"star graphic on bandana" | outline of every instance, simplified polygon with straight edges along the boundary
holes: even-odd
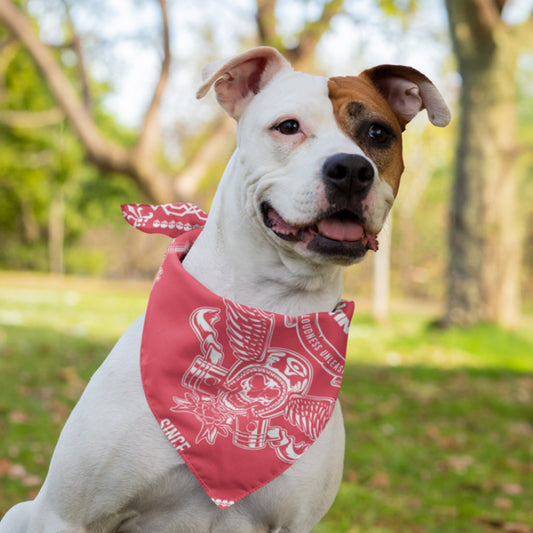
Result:
[[[228,414],[224,414],[226,410],[216,398],[210,397],[201,397],[197,394],[186,393],[184,399],[173,397],[175,404],[170,410],[174,412],[185,411],[194,414],[197,419],[203,424],[197,436],[196,443],[198,443],[205,439],[210,444],[214,444],[219,433],[224,437],[228,436]]]

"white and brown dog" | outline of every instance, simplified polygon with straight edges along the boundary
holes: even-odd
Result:
[[[325,78],[296,72],[274,48],[259,47],[227,60],[205,66],[198,97],[203,97],[213,85],[221,107],[238,122],[238,144],[222,178],[205,227],[183,261],[184,269],[213,293],[246,306],[290,316],[333,311],[341,297],[343,268],[361,260],[369,249],[377,249],[377,236],[394,202],[403,169],[402,133],[408,121],[425,108],[433,125],[447,126],[450,112],[436,88],[423,74],[409,67],[384,65],[367,70],[358,76]],[[341,480],[345,438],[341,411],[338,401],[324,430],[301,458],[276,478],[224,510],[214,504],[161,430],[147,404],[141,382],[139,357],[144,320],[142,316],[127,330],[89,384],[61,434],[45,483],[34,501],[21,503],[9,511],[0,524],[0,533],[187,533],[219,532],[226,533],[309,532],[333,503]]]

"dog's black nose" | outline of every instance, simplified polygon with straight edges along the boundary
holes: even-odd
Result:
[[[364,156],[344,153],[339,153],[328,158],[325,162],[323,168],[323,174],[325,182],[328,186],[332,186],[340,193],[346,195],[351,195],[356,194],[361,196],[365,196],[372,184],[374,176],[374,170],[371,164]]]

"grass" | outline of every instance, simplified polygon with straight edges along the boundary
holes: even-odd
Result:
[[[533,329],[527,325],[515,332],[505,332],[485,324],[464,332],[460,329],[441,331],[428,327],[434,317],[417,310],[393,312],[388,325],[376,325],[363,311],[356,312],[350,337],[348,362],[342,392],[347,438],[344,478],[336,502],[314,533],[447,533],[532,532],[533,520]],[[88,380],[124,329],[145,309],[150,284],[94,281],[81,278],[56,279],[45,276],[0,273],[0,517],[12,504],[35,495],[46,474],[48,463],[61,428]]]
[[[347,429],[347,447],[344,480],[335,505],[317,532],[472,532],[491,531],[496,524],[503,532],[514,522],[533,524],[532,456],[533,428],[526,422],[533,420],[531,405],[532,377],[519,372],[500,369],[439,369],[419,366],[393,368],[349,364],[345,377],[342,397]]]

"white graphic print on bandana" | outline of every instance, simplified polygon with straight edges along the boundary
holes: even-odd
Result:
[[[182,380],[183,386],[191,391],[182,397],[174,396],[173,412],[184,411],[195,415],[201,423],[201,429],[196,438],[197,443],[204,440],[213,445],[218,437],[231,437],[234,445],[250,450],[261,449],[268,445],[274,449],[281,460],[292,463],[308,448],[309,443],[298,443],[290,432],[272,422],[280,415],[313,440],[317,438],[330,418],[334,405],[334,399],[306,396],[313,378],[313,369],[304,356],[294,351],[270,346],[274,322],[272,316],[256,311],[252,314],[249,310],[225,299],[227,322],[226,326],[233,357],[231,366],[224,365],[224,350],[218,339],[217,324],[221,323],[219,309],[206,307],[195,310],[190,317],[190,324],[200,343],[200,354],[195,358]],[[285,324],[287,328],[298,327],[288,319]]]
[[[146,233],[163,233],[175,238],[168,248],[152,288],[145,318],[140,357],[142,383],[146,400],[163,433],[216,505],[224,509],[276,478],[294,463],[318,438],[332,416],[342,379],[348,330],[353,310],[353,302],[341,301],[334,311],[297,316],[286,316],[251,308],[225,299],[210,291],[183,268],[181,261],[201,232],[207,218],[205,213],[191,204],[169,204],[165,206],[123,205],[123,215],[129,223]]]
[[[203,227],[208,217],[205,212],[193,204],[187,203],[171,203],[160,205],[138,204],[126,204],[122,205],[123,215],[127,222],[136,228],[147,233],[161,233],[174,237],[184,232]]]

